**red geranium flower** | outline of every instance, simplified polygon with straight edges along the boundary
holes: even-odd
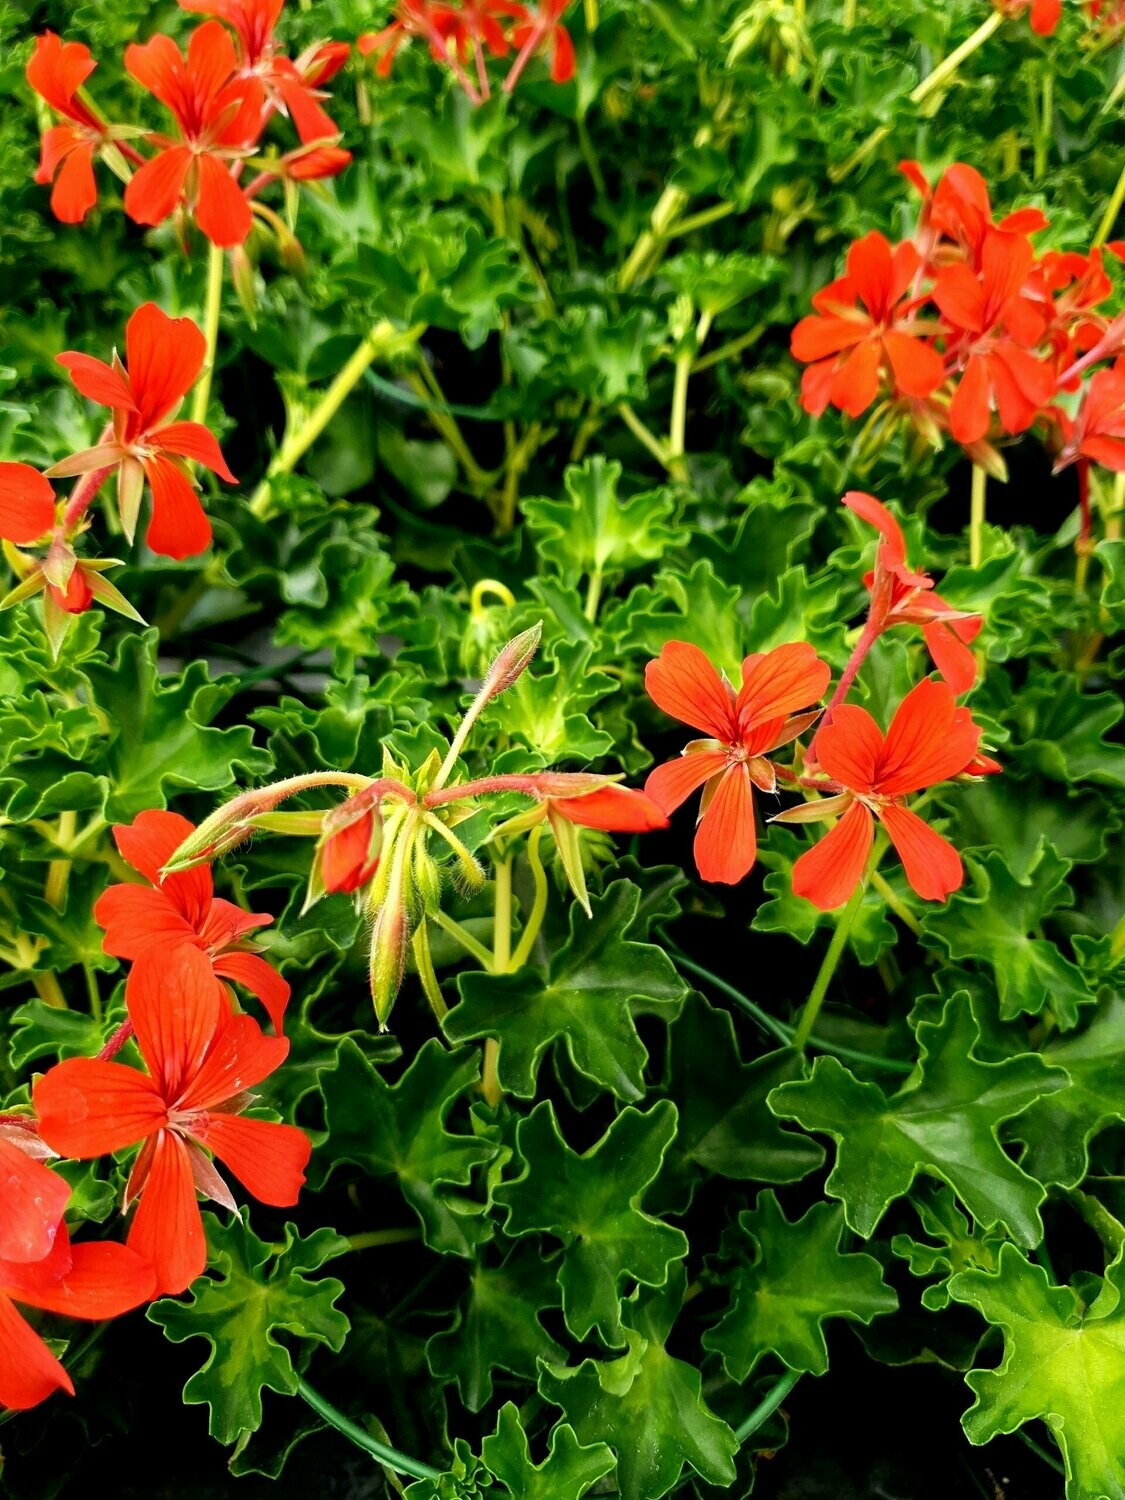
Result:
[[[527,59],[539,51],[546,51],[549,57],[551,81],[561,84],[568,82],[574,76],[576,65],[574,45],[569,33],[562,24],[562,18],[569,6],[571,0],[542,0],[536,12],[517,22],[511,33],[511,43],[521,51],[504,85],[505,91],[510,93],[514,88]]]
[[[546,799],[549,811],[578,826],[612,832],[644,833],[667,827],[669,820],[663,808],[646,792],[610,783],[590,793],[566,797],[550,797]]]
[[[130,826],[115,825],[112,831],[119,853],[149,884],[120,884],[107,887],[94,906],[94,918],[105,930],[104,951],[116,957],[132,960],[154,950],[167,955],[172,949],[187,944],[207,955],[215,978],[239,983],[260,999],[279,1035],[291,987],[256,951],[247,935],[274,920],[269,914],[249,914],[230,902],[214,896],[210,866],[202,865],[161,879],[160,872],[173,853],[196,828],[189,820],[171,811],[151,810],[140,813]]]
[[[34,1099],[43,1138],[60,1153],[84,1160],[142,1144],[126,1189],[126,1206],[141,1197],[127,1243],[154,1266],[158,1294],[178,1294],[206,1268],[206,1245],[196,1190],[234,1211],[237,1207],[204,1148],[213,1153],[258,1200],[283,1208],[296,1203],[311,1149],[306,1135],[293,1126],[239,1117],[250,1101],[246,1093],[278,1068],[290,1050],[286,1038],[266,1036],[250,1016],[234,1016],[214,981],[209,961],[197,948],[181,946],[170,954],[149,948],[135,963],[127,987],[127,1003],[146,1074],[119,1062],[72,1058],[56,1065],[34,1085]]]
[[[767,653],[748,656],[742,664],[742,685],[737,694],[696,645],[672,640],[646,669],[645,687],[656,704],[670,716],[703,731],[709,738],[688,743],[680,758],[657,767],[648,777],[644,791],[666,813],[672,813],[698,786],[705,785],[694,849],[697,867],[702,879],[732,884],[741,880],[754,864],[757,849],[752,786],[769,793],[777,789],[777,769],[767,756],[794,739],[816,720],[817,712],[790,717],[794,710],[821,699],[829,681],[830,669],[805,642],[782,645]]]
[[[888,378],[895,392],[910,397],[928,397],[946,377],[943,357],[924,341],[913,318],[920,300],[911,290],[921,263],[917,249],[907,241],[892,248],[883,235],[873,231],[849,247],[845,274],[812,297],[816,313],[802,319],[792,331],[791,352],[795,358],[811,365],[802,378],[802,404],[812,415],[820,415],[830,403],[853,416],[860,416],[877,397],[881,379]]]
[[[1125,472],[1125,361],[1120,360],[1111,368],[1099,370],[1091,378],[1076,419],[1072,424],[1062,413],[1058,414],[1064,435],[1064,446],[1054,466],[1056,472],[1083,457],[1115,472]]]
[[[84,43],[62,41],[55,33],[49,31],[36,38],[35,50],[25,69],[28,83],[66,123],[52,126],[43,132],[39,165],[34,178],[39,185],[54,181],[50,206],[60,222],[79,223],[96,202],[97,190],[93,169],[93,155],[106,140],[105,125],[76,95],[97,65]]]
[[[1047,228],[1049,222],[1040,209],[1029,207],[1015,210],[995,224],[986,181],[978,171],[965,163],[955,162],[944,171],[935,188],[931,188],[918,162],[904,159],[898,168],[922,196],[922,206],[915,238],[927,267],[964,258],[974,270],[980,271],[984,243],[989,231],[995,228],[1009,233],[1028,234]],[[942,236],[953,242],[947,246],[940,245]]]
[[[139,224],[161,224],[186,199],[202,232],[216,245],[226,247],[244,243],[252,224],[251,209],[231,170],[231,164],[247,154],[259,137],[263,123],[264,88],[257,78],[241,76],[232,40],[218,20],[202,24],[190,37],[186,59],[169,36],[157,35],[145,44],[129,44],[125,54],[126,71],[171,111],[179,127],[180,139],[155,134],[149,138],[159,153],[138,170],[127,185],[124,196],[125,211]]]
[[[43,1164],[42,1155],[54,1155],[38,1138],[33,1120],[25,1124],[0,1123],[0,1260],[22,1264],[40,1261],[50,1253],[62,1226],[63,1215],[70,1196],[70,1184]]]
[[[363,811],[348,819],[348,804],[344,803],[334,814],[332,827],[319,845],[316,858],[319,863],[319,882],[314,874],[313,888],[322,887],[326,893],[350,893],[367,884],[377,871],[380,857],[382,820],[376,808],[365,804]]]
[[[996,7],[1006,16],[1012,18],[1019,16],[1022,12],[1029,11],[1031,28],[1038,34],[1045,37],[1052,35],[1057,27],[1062,13],[1062,0],[993,0]]]
[[[48,1255],[30,1265],[0,1259],[0,1407],[25,1411],[41,1402],[59,1388],[73,1395],[72,1379],[44,1342],[16,1310],[18,1304],[97,1323],[121,1315],[149,1299],[155,1291],[153,1269],[145,1259],[126,1246],[110,1243],[71,1245],[67,1231],[62,1226]]]
[[[968,769],[977,753],[981,733],[966,708],[958,708],[947,684],[927,679],[917,685],[900,704],[885,737],[870,714],[858,706],[842,704],[817,735],[817,759],[833,781],[825,787],[837,793],[821,801],[788,810],[770,821],[800,823],[840,817],[828,834],[797,860],[793,872],[793,891],[825,911],[846,903],[862,879],[874,837],[874,818],[879,817],[900,857],[910,886],[925,900],[944,900],[963,881],[963,867],[957,851],[902,802],[905,796],[947,780]]]
[[[979,634],[983,624],[982,616],[956,610],[933,592],[933,581],[928,575],[911,571],[906,565],[905,540],[896,519],[876,497],[855,490],[844,495],[842,503],[878,531],[882,538],[876,554],[876,568],[863,579],[872,599],[872,611],[879,608],[883,630],[905,622],[921,625],[926,645],[939,671],[956,695],[967,692],[976,681],[977,664],[969,645]]]
[[[18,545],[30,544],[45,536],[54,526],[56,515],[56,498],[51,482],[42,474],[26,463],[0,462],[0,538]]]
[[[197,379],[206,358],[206,342],[200,329],[188,318],[171,319],[153,303],[145,303],[132,314],[126,326],[127,368],[115,354],[112,365],[82,353],[66,352],[57,357],[83,396],[113,411],[112,439],[54,466],[50,473],[57,477],[116,467],[118,506],[126,535],[133,536],[144,482],[147,477],[153,504],[146,542],[153,551],[179,559],[204,551],[211,541],[211,525],[198,500],[185,459],[200,463],[229,483],[236,482],[212,433],[199,422],[167,420]]]

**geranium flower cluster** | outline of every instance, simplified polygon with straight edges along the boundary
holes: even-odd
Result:
[[[125,361],[114,351],[109,362],[73,350],[58,357],[80,394],[112,413],[96,445],[65,458],[44,473],[24,463],[0,463],[0,539],[18,582],[0,603],[0,610],[41,594],[48,637],[56,656],[75,617],[97,603],[140,622],[140,616],[105,575],[118,561],[79,557],[75,545],[90,527],[90,506],[109,477],[116,477],[115,504],[121,531],[132,542],[146,485],[151,496],[151,514],[144,540],[154,552],[177,559],[205,550],[211,539],[211,525],[200,503],[192,464],[203,465],[229,484],[235,482],[213,434],[202,423],[175,419],[183,398],[199,377],[207,356],[204,335],[190,318],[169,318],[158,306],[147,302],[131,315],[125,331]],[[51,480],[79,476],[67,500],[57,497]]]
[[[749,875],[757,856],[755,794],[773,796],[783,790],[804,792],[808,801],[774,815],[770,822],[805,823],[833,820],[831,831],[795,862],[793,891],[825,911],[843,905],[858,891],[868,872],[877,819],[901,859],[909,885],[924,900],[944,900],[963,880],[963,865],[955,849],[904,803],[907,796],[949,780],[999,771],[997,763],[979,754],[981,730],[954,697],[974,686],[977,665],[969,646],[981,629],[981,617],[954,610],[934,593],[932,578],[908,568],[903,534],[887,508],[873,496],[852,491],[842,502],[879,533],[875,567],[864,579],[870,595],[868,616],[855,649],[824,711],[816,706],[827,692],[831,670],[807,643],[786,644],[745,659],[737,689],[720,674],[696,645],[671,640],[646,670],[646,688],[657,707],[707,737],[689,742],[679,757],[654,769],[645,791],[669,814],[699,788],[703,789],[695,843],[696,865],[703,879],[735,885]],[[866,710],[845,701],[866,655],[883,633],[901,624],[918,624],[944,681],[924,679],[902,700],[885,734]],[[802,769],[778,763],[774,752],[797,741],[818,724]]]
[[[180,0],[183,9],[215,16],[191,32],[185,52],[166,34],[125,48],[125,71],[171,115],[169,131],[109,119],[93,102],[84,86],[97,66],[87,47],[48,32],[38,37],[26,79],[59,119],[44,132],[37,182],[53,183],[51,205],[59,220],[79,224],[97,202],[96,158],[125,181],[124,210],[137,224],[155,226],[175,216],[182,225],[191,220],[216,247],[242,246],[256,221],[276,234],[282,227],[277,215],[259,203],[259,196],[270,184],[303,182],[338,175],[352,158],[339,144],[340,132],[323,107],[324,86],[348,60],[348,43],[327,41],[290,60],[281,50],[274,34],[284,0]],[[280,153],[265,143],[266,131],[276,116],[288,117],[299,143]]]
[[[1113,289],[1099,247],[1086,252],[1036,251],[1031,237],[1049,223],[1037,208],[1023,208],[996,221],[983,177],[968,165],[953,164],[932,189],[916,162],[903,162],[901,170],[921,196],[922,206],[914,236],[894,245],[875,230],[850,246],[843,275],[813,296],[814,313],[798,322],[790,339],[793,356],[808,365],[802,379],[802,405],[815,416],[831,405],[857,418],[879,402],[867,429],[874,444],[883,441],[895,424],[906,419],[925,440],[939,447],[948,433],[982,469],[1002,479],[1006,472],[998,444],[1039,425],[1059,468],[1083,458],[1125,471],[1125,388],[1121,365],[1109,366],[1125,346],[1125,316],[1108,317],[1103,308]]]
[[[534,10],[518,0],[399,0],[392,23],[377,32],[363,34],[356,43],[360,53],[376,58],[376,75],[387,77],[402,46],[415,38],[427,43],[432,58],[447,68],[473,104],[479,105],[493,95],[487,66],[490,59],[512,58],[500,89],[510,95],[531,59],[539,53],[548,56],[551,81],[562,84],[572,79],[577,64],[572,40],[562,20],[571,0],[541,0]]]

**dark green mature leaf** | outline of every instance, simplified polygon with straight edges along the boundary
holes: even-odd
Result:
[[[500,1411],[495,1432],[483,1441],[482,1458],[492,1473],[506,1488],[514,1500],[578,1500],[589,1491],[590,1486],[613,1469],[615,1458],[609,1447],[601,1442],[585,1446],[579,1442],[572,1428],[560,1423],[552,1429],[548,1454],[541,1465],[533,1465],[528,1440],[515,1405],[509,1401]]]
[[[1024,763],[1033,766],[1047,776],[1063,782],[1088,781],[1115,787],[1125,786],[1125,746],[1104,739],[1125,713],[1120,697],[1115,693],[1083,694],[1074,679],[1060,675],[1050,679],[1040,679],[1021,694],[1017,712],[1016,756]]]
[[[534,1380],[539,1362],[556,1363],[565,1358],[565,1351],[545,1330],[538,1315],[545,1309],[560,1307],[560,1292],[556,1272],[542,1257],[535,1242],[525,1241],[518,1243],[501,1267],[491,1268],[478,1264],[450,1327],[428,1339],[425,1355],[433,1374],[441,1381],[455,1381],[462,1401],[470,1411],[480,1411],[493,1397],[493,1371],[502,1370]]]
[[[543,1054],[557,1038],[564,1039],[571,1060],[580,1071],[622,1099],[635,1100],[643,1096],[647,1052],[636,1031],[634,1016],[651,1013],[671,1018],[677,1014],[687,989],[666,954],[654,944],[635,942],[628,936],[638,916],[640,890],[629,881],[617,881],[592,902],[592,920],[574,905],[570,912],[570,938],[552,957],[548,971],[526,968],[510,976],[468,972],[458,977],[461,1002],[445,1017],[444,1030],[455,1043],[494,1035],[499,1041],[498,1075],[503,1089],[520,1097],[532,1097]]]
[[[722,1278],[730,1290],[730,1306],[720,1322],[703,1336],[704,1346],[720,1354],[728,1375],[743,1383],[764,1356],[773,1352],[792,1370],[820,1375],[829,1367],[823,1324],[834,1316],[867,1323],[898,1308],[897,1295],[884,1283],[880,1263],[865,1253],[844,1253],[841,1244],[847,1232],[842,1208],[821,1202],[813,1205],[802,1218],[790,1223],[772,1191],[761,1192],[752,1211],[744,1211],[723,1238],[722,1257],[737,1262]]]
[[[681,1210],[689,1203],[701,1170],[736,1180],[783,1183],[801,1178],[823,1163],[824,1149],[804,1135],[781,1128],[766,1104],[767,1094],[778,1085],[803,1076],[803,1059],[791,1048],[780,1048],[748,1064],[741,1062],[731,1016],[693,995],[669,1033],[669,1069],[667,1089],[678,1110],[678,1126],[657,1189],[670,1208]]]
[[[1069,1287],[1052,1285],[1043,1269],[1030,1263],[1014,1245],[1002,1247],[997,1272],[963,1271],[953,1278],[948,1289],[954,1300],[975,1307],[988,1322],[1005,1330],[1005,1356],[997,1370],[973,1370],[966,1378],[977,1399],[962,1421],[969,1440],[978,1445],[1041,1418],[1053,1431],[1066,1463],[1066,1500],[1118,1500],[1125,1492],[1125,1261],[1119,1252],[1095,1296],[1080,1297]]]
[[[1047,1063],[1064,1068],[1070,1081],[1067,1088],[1037,1101],[1008,1127],[1006,1134],[1027,1144],[1020,1166],[1040,1181],[1075,1187],[1088,1171],[1088,1149],[1091,1138],[1112,1122],[1125,1119],[1125,998],[1115,995],[1107,997],[1083,1032],[1068,1038],[1053,1039],[1039,1053]]]
[[[617,1453],[617,1487],[623,1500],[658,1500],[673,1488],[686,1465],[712,1484],[729,1486],[735,1478],[734,1457],[739,1445],[730,1427],[712,1412],[702,1397],[702,1380],[697,1368],[668,1354],[666,1345],[682,1301],[685,1283],[683,1271],[676,1271],[665,1290],[654,1293],[638,1292],[627,1307],[624,1334],[628,1352],[618,1359],[600,1362],[589,1358],[576,1368],[543,1367],[539,1389],[549,1402],[561,1407],[582,1442],[605,1442]]]
[[[208,1360],[184,1387],[184,1402],[210,1406],[209,1431],[223,1444],[242,1442],[262,1424],[262,1389],[294,1395],[298,1377],[291,1351],[278,1337],[279,1333],[321,1344],[339,1353],[349,1329],[349,1320],[334,1304],[345,1288],[335,1277],[309,1278],[305,1273],[319,1269],[326,1261],[347,1251],[349,1242],[327,1228],[302,1239],[293,1225],[286,1225],[281,1250],[263,1243],[241,1218],[223,1227],[213,1215],[206,1215],[211,1274],[195,1282],[186,1299],[165,1298],[151,1306],[147,1315],[175,1343],[201,1336],[212,1345]]]
[[[991,967],[1000,999],[1000,1017],[1010,1020],[1022,1013],[1039,1013],[1047,1004],[1061,1027],[1068,1029],[1077,1024],[1080,1004],[1094,998],[1080,969],[1063,955],[1057,944],[1038,934],[1045,917],[1074,903],[1074,894],[1065,881],[1071,866],[1044,843],[1022,881],[1012,877],[1003,854],[993,852],[966,860],[974,880],[972,892],[959,891],[946,907],[927,915],[923,924],[928,942],[944,948],[953,959],[974,959]]]
[[[913,1275],[926,1278],[937,1277],[937,1281],[925,1288],[921,1295],[922,1306],[936,1313],[949,1305],[949,1277],[963,1270],[980,1269],[991,1272],[997,1268],[999,1251],[1007,1236],[998,1231],[974,1231],[958,1206],[952,1190],[942,1183],[927,1193],[917,1189],[909,1195],[926,1234],[938,1241],[937,1245],[921,1242],[905,1234],[896,1234],[891,1241],[892,1252],[906,1260]]]
[[[843,1202],[848,1225],[863,1236],[871,1236],[891,1201],[907,1193],[920,1172],[947,1182],[982,1227],[1003,1224],[1020,1243],[1035,1246],[1043,1236],[1039,1210],[1046,1191],[1009,1159],[996,1139],[998,1126],[1041,1097],[1066,1087],[1067,1075],[1030,1053],[996,1063],[981,1062],[973,1053],[981,1034],[973,1003],[963,991],[946,1002],[940,1019],[918,1026],[919,1062],[905,1086],[889,1099],[876,1084],[862,1083],[834,1057],[818,1058],[810,1080],[782,1085],[767,1101],[775,1114],[831,1136],[837,1142],[837,1160],[825,1188]]]
[[[687,1255],[688,1241],[683,1232],[645,1213],[639,1205],[647,1187],[655,1180],[676,1130],[676,1108],[668,1101],[660,1101],[644,1114],[630,1107],[623,1110],[598,1142],[582,1155],[572,1150],[561,1136],[552,1102],[545,1101],[517,1126],[517,1152],[523,1164],[520,1176],[495,1188],[494,1200],[509,1211],[505,1231],[513,1237],[541,1231],[561,1241],[565,1249],[558,1277],[567,1327],[581,1340],[596,1329],[611,1346],[623,1343],[620,1302],[621,1283],[626,1276],[653,1288],[666,1284],[672,1264]]]
[[[492,1159],[497,1148],[489,1142],[449,1131],[443,1122],[455,1102],[479,1077],[479,1054],[449,1053],[435,1037],[423,1044],[408,1069],[393,1086],[387,1083],[349,1036],[339,1043],[335,1065],[318,1071],[329,1138],[318,1155],[318,1184],[323,1185],[341,1163],[349,1162],[376,1176],[396,1176],[404,1197],[418,1215],[426,1244],[441,1252],[467,1256],[488,1230],[476,1205],[466,1204],[461,1211],[448,1188],[468,1186],[475,1169]]]

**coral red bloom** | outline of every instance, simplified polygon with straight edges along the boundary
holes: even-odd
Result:
[[[900,857],[910,886],[925,900],[943,900],[963,882],[963,866],[956,850],[903,803],[907,795],[950,779],[969,769],[977,753],[981,733],[966,708],[958,708],[947,684],[927,679],[916,686],[900,704],[885,737],[870,714],[857,706],[842,704],[817,736],[817,761],[834,781],[825,788],[837,792],[824,800],[788,810],[770,821],[800,823],[839,816],[839,821],[813,848],[800,856],[793,869],[793,891],[825,911],[846,903],[862,880],[874,837],[874,818],[879,817]]]
[[[54,1154],[42,1144],[31,1119],[25,1122],[0,1122],[0,1260],[22,1264],[39,1261],[50,1253],[62,1226],[63,1215],[70,1195],[70,1184],[43,1164],[42,1156]]]
[[[208,956],[215,978],[239,983],[260,999],[279,1035],[290,992],[289,984],[256,952],[248,934],[274,920],[269,915],[247,913],[230,902],[214,896],[211,869],[205,865],[161,879],[160,872],[173,853],[195,829],[188,819],[170,811],[151,810],[140,813],[130,826],[115,825],[112,832],[120,854],[149,884],[120,884],[107,887],[94,906],[94,919],[105,929],[104,950],[115,957],[134,960],[153,950],[166,954],[186,943]]]
[[[1088,459],[1115,472],[1125,472],[1125,361],[1119,361],[1114,367],[1096,372],[1091,378],[1076,419],[1072,424],[1063,417],[1064,446],[1055,464],[1056,472],[1080,458]]]
[[[51,530],[55,522],[56,508],[55,494],[50,481],[41,473],[26,463],[0,463],[0,538],[18,545],[26,545],[38,540]]]
[[[802,378],[802,405],[814,415],[820,415],[830,403],[853,416],[860,416],[875,400],[884,379],[897,394],[910,397],[928,397],[942,382],[946,373],[942,356],[925,342],[913,318],[919,299],[910,292],[921,263],[917,249],[907,241],[892,248],[883,235],[873,231],[853,244],[848,251],[845,274],[812,297],[817,312],[801,320],[792,331],[791,350],[794,358],[811,365]]]
[[[1029,12],[1031,28],[1039,35],[1046,37],[1053,34],[1059,23],[1062,12],[1062,0],[994,0],[995,6],[1006,16],[1014,18],[1025,12]]]
[[[40,161],[34,180],[41,185],[52,181],[51,207],[57,218],[64,223],[80,223],[96,202],[97,192],[93,168],[93,156],[106,140],[106,127],[76,95],[97,66],[84,43],[64,42],[50,30],[36,38],[34,53],[25,70],[28,83],[65,122],[48,128],[42,136]]]
[[[505,92],[511,92],[517,82],[525,60],[539,51],[546,51],[549,59],[551,81],[561,84],[570,81],[575,74],[576,58],[573,43],[568,31],[562,24],[562,18],[569,6],[570,0],[542,0],[537,11],[515,25],[511,32],[511,43],[521,51],[504,85]]]
[[[932,190],[917,161],[906,160],[899,163],[899,169],[921,195],[923,202],[915,238],[927,267],[963,258],[975,272],[980,270],[985,239],[992,229],[1018,234],[1030,234],[1048,227],[1049,222],[1038,208],[1017,209],[995,223],[987,185],[980,172],[965,163],[952,163]],[[939,244],[942,236],[954,243],[946,247]]]
[[[232,173],[231,164],[247,154],[258,139],[263,125],[264,88],[258,78],[241,76],[233,42],[219,21],[206,22],[191,35],[186,59],[171,38],[159,34],[145,44],[129,44],[125,54],[126,71],[171,111],[180,130],[179,140],[156,134],[149,139],[159,152],[135,173],[125,189],[124,209],[138,224],[157,225],[169,217],[181,202],[186,201],[203,233],[216,245],[226,247],[244,243],[253,222],[249,204]]]
[[[368,883],[378,869],[380,857],[382,824],[376,808],[366,807],[362,813],[339,826],[334,826],[323,839],[317,851],[319,866],[319,883],[314,876],[313,886],[321,885],[327,893],[351,893]],[[347,802],[336,812],[335,823],[339,824],[346,815]]]
[[[100,1322],[121,1315],[149,1299],[155,1290],[153,1270],[146,1260],[125,1246],[109,1243],[71,1245],[65,1226],[60,1230],[48,1255],[30,1265],[0,1259],[0,1407],[23,1411],[40,1403],[59,1388],[73,1395],[72,1379],[44,1342],[17,1311],[17,1304],[88,1321]]]
[[[883,630],[904,623],[920,624],[928,649],[939,671],[956,695],[969,691],[977,679],[977,663],[969,647],[982,629],[983,617],[954,609],[933,592],[933,580],[906,567],[905,540],[896,519],[876,497],[856,490],[845,494],[841,502],[880,533],[881,539],[876,558],[876,569],[864,578],[872,599],[872,611],[880,610]]]
[[[59,477],[112,467],[117,470],[118,505],[126,535],[133,536],[145,478],[152,494],[152,515],[145,541],[154,552],[180,559],[204,551],[211,541],[211,526],[197,496],[186,460],[200,463],[229,483],[236,482],[212,433],[199,422],[168,420],[200,374],[206,357],[206,342],[200,329],[188,318],[171,319],[153,303],[145,303],[132,314],[126,326],[127,368],[115,355],[112,366],[83,353],[67,352],[57,356],[80,393],[113,411],[112,439],[55,466],[50,472]]]
[[[694,847],[697,869],[704,880],[733,884],[745,877],[755,861],[757,847],[752,787],[771,793],[777,788],[777,769],[767,755],[793,740],[816,720],[817,712],[790,717],[794,711],[820,700],[828,684],[831,670],[806,643],[792,643],[744,659],[741,687],[737,693],[694,644],[672,641],[646,669],[645,686],[656,705],[672,717],[702,731],[708,738],[688,743],[680,758],[657,767],[648,777],[644,791],[666,813],[671,813],[699,786],[705,787]]]
[[[236,1204],[205,1151],[222,1160],[255,1198],[282,1208],[296,1203],[310,1153],[309,1139],[294,1126],[239,1117],[250,1101],[246,1093],[275,1071],[290,1050],[286,1038],[266,1036],[248,1015],[232,1016],[204,954],[184,945],[169,954],[149,948],[137,961],[130,976],[126,999],[146,1073],[117,1062],[73,1058],[56,1065],[34,1085],[34,1099],[44,1140],[62,1154],[86,1160],[141,1144],[126,1192],[127,1205],[141,1198],[127,1241],[155,1270],[158,1293],[175,1294],[184,1290],[206,1267],[206,1242],[196,1192],[235,1210]]]
[[[568,797],[552,797],[547,799],[549,811],[575,825],[612,832],[643,833],[667,827],[669,820],[663,808],[648,793],[610,783],[586,794]]]

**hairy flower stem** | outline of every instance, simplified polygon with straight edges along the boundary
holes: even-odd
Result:
[[[288,430],[263,479],[253,494],[249,506],[251,513],[259,519],[269,518],[272,508],[271,480],[291,472],[299,460],[323,432],[373,361],[414,347],[425,331],[425,325],[417,324],[405,330],[396,329],[388,320],[380,320],[364,338],[304,420],[292,431]]]
[[[1113,229],[1125,199],[1125,168],[1124,166],[1105,209],[1093,242],[1093,248],[1099,248],[1105,244]]]
[[[952,80],[962,63],[985,43],[1004,23],[1005,17],[1001,11],[995,9],[986,20],[959,46],[950,53],[910,92],[909,100],[918,106]],[[891,126],[883,125],[876,128],[844,163],[828,169],[829,180],[835,183],[841,182],[866,160],[891,133]]]
[[[494,933],[492,963],[493,973],[506,975],[512,968],[511,932],[512,928],[512,858],[510,855],[495,864]],[[499,1045],[495,1038],[490,1037],[485,1040],[482,1077],[482,1093],[490,1106],[496,1107],[504,1096],[497,1072]]]
[[[74,487],[64,509],[60,529],[64,536],[68,536],[79,523],[105,481],[114,471],[114,464],[88,472],[80,477]],[[113,440],[113,424],[108,422],[98,437],[98,446]]]
[[[209,243],[208,267],[204,309],[204,332],[206,349],[204,365],[192,395],[191,420],[200,423],[205,423],[214,374],[221,307],[225,258],[223,248]]]
[[[427,920],[424,916],[419,922],[412,938],[412,949],[418,974],[426,997],[440,1026],[449,1009],[444,1000],[434,967],[429,945]]]
[[[543,834],[543,825],[532,830],[528,840],[527,855],[534,888],[534,896],[532,905],[510,964],[511,971],[516,972],[529,961],[533,947],[541,929],[548,902],[548,884],[540,853],[540,846]]]
[[[983,538],[986,515],[986,500],[987,472],[978,465],[974,464],[972,472],[971,499],[969,538],[970,554],[970,566],[980,567],[983,555]]]
[[[686,448],[686,422],[688,389],[695,358],[707,337],[712,321],[711,314],[705,311],[700,315],[694,336],[676,356],[672,404],[667,448],[669,469],[675,478],[686,480],[687,476],[684,460]]]
[[[858,884],[849,901],[837,918],[837,925],[808,999],[802,1010],[793,1039],[793,1046],[800,1052],[804,1051],[833,977],[845,949],[850,932],[864,896],[866,880]]]
[[[62,911],[65,905],[72,862],[68,857],[50,861],[45,886],[44,895],[47,903],[57,911]],[[55,841],[60,848],[67,849],[77,833],[77,812],[67,809],[59,815]]]

